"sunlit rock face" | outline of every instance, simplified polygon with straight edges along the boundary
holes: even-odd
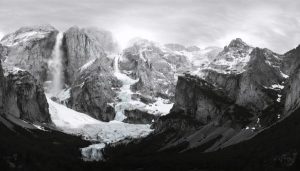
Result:
[[[0,43],[7,49],[2,52],[4,59],[5,57],[5,62],[9,63],[15,66],[28,71],[39,81],[42,82],[47,81],[48,61],[51,57],[53,48],[56,40],[56,36],[58,32],[55,28],[49,25],[43,26],[23,27],[13,33],[7,35],[3,37]]]
[[[78,69],[88,62],[95,59],[99,59],[103,61],[103,65],[110,61],[106,56],[110,53],[114,51],[116,47],[116,45],[113,40],[110,32],[104,30],[100,30],[91,28],[84,28],[72,27],[66,31],[64,35],[63,47],[65,51],[65,62],[64,60],[65,70],[66,82],[71,85],[75,81],[76,77],[76,73]]]

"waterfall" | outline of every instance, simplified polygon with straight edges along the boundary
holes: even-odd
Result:
[[[114,74],[117,78],[117,79],[121,81],[123,85],[122,86],[120,89],[120,92],[118,92],[118,99],[120,99],[120,103],[119,101],[115,106],[115,109],[116,113],[115,120],[120,121],[124,120],[126,117],[124,114],[124,110],[133,108],[133,102],[134,102],[131,98],[131,97],[133,93],[130,88],[130,86],[137,82],[139,80],[134,80],[132,79],[128,76],[127,75],[120,72],[118,63],[121,55],[119,55],[115,57],[114,64]]]
[[[56,96],[59,94],[63,87],[63,70],[62,59],[63,53],[61,48],[62,46],[63,32],[62,34],[61,32],[57,34],[56,40],[54,48],[52,52],[52,57],[48,62],[48,66],[50,71],[51,81],[50,86],[47,92],[54,96]]]
[[[114,60],[114,72],[116,73],[120,73],[119,66],[118,66],[120,55],[117,55]]]

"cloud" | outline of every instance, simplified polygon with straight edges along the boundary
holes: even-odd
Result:
[[[296,8],[300,6],[300,1],[290,0],[242,0],[138,0],[91,0],[87,1],[67,0],[62,1],[58,0],[10,0],[10,1],[0,1],[0,30],[7,32],[11,32],[24,25],[41,24],[49,23],[61,30],[64,30],[71,26],[76,25],[81,27],[94,26],[107,29],[112,31],[120,42],[124,45],[127,39],[138,36],[147,38],[164,43],[173,42],[189,45],[195,44],[202,47],[213,45],[224,46],[232,39],[240,37],[250,44],[254,46],[266,47],[278,52],[282,53],[298,45],[300,41],[299,25],[300,11]]]

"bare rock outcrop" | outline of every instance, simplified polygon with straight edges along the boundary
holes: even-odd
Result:
[[[48,61],[51,57],[53,48],[56,40],[56,36],[58,32],[55,28],[49,25],[44,26],[22,27],[15,32],[7,35],[3,37],[0,43],[6,48],[2,52],[0,51],[5,59],[6,62],[11,64],[19,68],[29,71],[36,79],[42,83],[47,80],[48,65]]]

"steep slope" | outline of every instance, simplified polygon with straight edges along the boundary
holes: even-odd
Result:
[[[142,140],[137,143],[132,143],[124,145],[119,145],[109,149],[107,149],[105,153],[110,160],[106,163],[107,167],[116,169],[131,170],[139,168],[141,170],[202,170],[283,170],[298,170],[299,164],[299,158],[298,156],[300,148],[300,140],[297,134],[300,128],[299,125],[299,109],[298,109],[283,121],[260,133],[251,139],[240,143],[214,152],[202,153],[202,147],[181,153],[172,153],[172,151],[156,151],[159,138],[154,139],[151,136]],[[118,162],[118,166],[114,165]]]
[[[45,128],[41,131],[39,126],[35,127],[30,124],[18,119],[7,118],[0,115],[0,164],[1,170],[69,170],[67,169],[76,170],[81,170],[88,165],[81,160],[81,154],[79,148],[88,146],[90,143],[81,139],[81,138]]]
[[[120,87],[120,83],[113,74],[113,60],[107,54],[113,52],[116,47],[113,41],[111,33],[107,31],[94,29],[95,28],[85,28],[81,29],[77,27],[72,27],[64,33],[63,48],[65,52],[64,61],[65,83],[70,86],[70,98],[67,104],[69,107],[78,111],[86,113],[95,118],[104,121],[114,120],[115,114],[114,108],[110,104],[114,102],[116,94],[113,90],[115,88]]]
[[[121,86],[121,84],[113,74],[110,66],[104,66],[105,64],[102,60],[97,58],[85,69],[82,68],[76,72],[78,76],[75,81],[72,85],[70,91],[70,98],[68,104],[69,107],[75,110],[86,113],[95,118],[104,121],[109,121],[115,119],[115,111],[111,103],[115,102],[116,92],[113,90]]]
[[[42,86],[29,72],[13,67],[6,63],[4,63],[4,73],[5,74],[1,73],[1,88],[2,90],[1,95],[2,105],[0,105],[3,111],[3,114],[9,117],[13,117],[18,118],[34,123],[51,123],[51,121],[48,109],[48,104]],[[2,65],[1,70],[2,72]]]

